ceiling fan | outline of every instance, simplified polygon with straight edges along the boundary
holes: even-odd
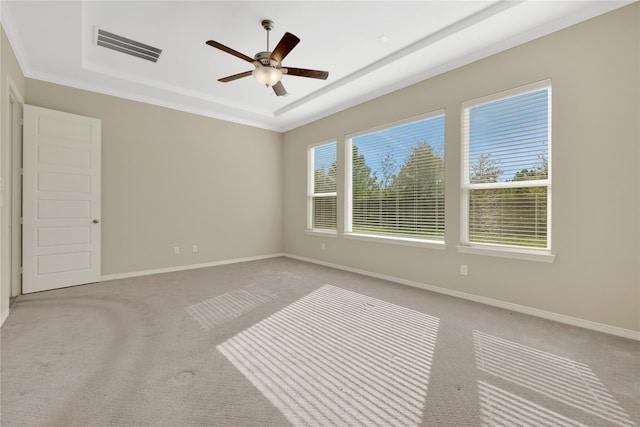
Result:
[[[253,75],[258,82],[267,86],[271,86],[277,96],[282,96],[287,94],[285,89],[280,80],[284,74],[326,80],[329,73],[325,71],[314,70],[282,66],[282,61],[301,40],[290,32],[286,32],[273,51],[269,51],[269,33],[275,25],[272,20],[262,20],[262,26],[267,32],[267,51],[259,52],[252,58],[215,41],[210,40],[205,43],[253,64],[255,68],[251,71],[244,72],[218,79],[218,81],[226,83],[234,80]]]

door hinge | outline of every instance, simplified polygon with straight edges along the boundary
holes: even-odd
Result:
[[[20,217],[20,223],[22,226],[23,222],[23,217]]]
[[[22,118],[20,118],[20,125],[23,126],[24,126],[24,119]]]
[[[20,267],[20,274],[23,274],[24,273],[23,269],[24,271],[23,267]]]

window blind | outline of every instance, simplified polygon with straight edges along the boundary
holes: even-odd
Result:
[[[550,243],[550,136],[551,88],[546,83],[504,94],[475,103],[471,102],[463,104],[463,135],[464,151],[463,178],[464,208],[467,212],[463,237],[464,243],[474,243],[549,249]]]
[[[413,121],[359,135],[351,138],[351,206],[350,231],[357,233],[400,236],[442,241],[444,237],[444,224],[445,206],[444,193],[445,183],[444,179],[445,115],[440,111]]]
[[[337,222],[336,205],[337,190],[336,183],[336,171],[337,167],[336,160],[336,142],[329,143],[311,147],[311,167],[308,169],[313,172],[310,180],[312,181],[310,199],[311,220],[310,229],[331,230],[335,231]]]

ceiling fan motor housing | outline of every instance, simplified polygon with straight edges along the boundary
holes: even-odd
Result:
[[[255,54],[254,59],[258,61],[264,66],[274,66],[276,67],[280,65],[276,61],[272,59],[270,61],[271,52],[263,51],[264,52],[259,52]]]

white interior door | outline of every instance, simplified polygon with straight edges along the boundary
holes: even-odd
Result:
[[[23,293],[28,293],[99,281],[101,272],[100,260],[101,230],[101,121],[97,119],[26,105],[24,109],[23,176]]]

